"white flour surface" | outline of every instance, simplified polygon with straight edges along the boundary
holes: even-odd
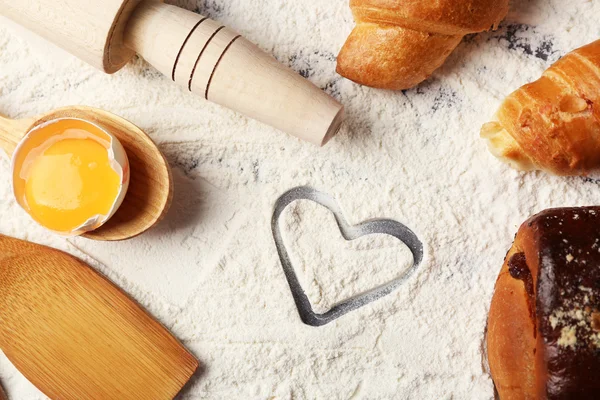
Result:
[[[599,38],[600,0],[514,0],[508,18],[497,32],[468,36],[443,67],[418,88],[398,93],[362,87],[335,75],[335,56],[354,24],[346,1],[188,0],[177,3],[225,22],[347,105],[347,124],[332,142],[321,149],[289,137],[259,123],[209,103],[177,87],[138,58],[112,77],[101,73],[0,18],[0,112],[14,118],[30,116],[64,105],[82,104],[104,108],[136,123],[157,141],[173,167],[176,187],[173,208],[160,226],[141,237],[121,243],[98,243],[79,238],[67,240],[48,234],[20,210],[10,194],[9,157],[0,156],[0,233],[61,248],[85,259],[126,290],[171,330],[199,359],[203,368],[178,398],[182,399],[492,399],[493,391],[482,353],[483,333],[495,279],[518,226],[532,214],[548,207],[600,204],[600,180],[515,172],[492,157],[478,134],[480,126],[492,117],[505,95],[538,76],[564,53]],[[426,256],[418,270],[395,292],[316,329],[301,322],[281,266],[271,232],[272,209],[279,196],[295,186],[311,186],[335,197],[350,224],[376,218],[392,218],[410,227],[424,243]],[[314,305],[326,309],[339,300],[368,289],[394,277],[402,266],[403,245],[366,236],[352,246],[340,242],[333,219],[320,211],[296,204],[297,222],[287,219],[285,233],[297,271],[310,264],[303,281]],[[0,380],[12,400],[36,400],[45,398],[0,353]],[[315,296],[312,280],[322,287],[326,298]],[[383,254],[393,246],[397,253]]]

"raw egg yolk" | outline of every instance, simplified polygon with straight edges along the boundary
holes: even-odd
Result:
[[[60,232],[68,233],[83,225],[91,218],[97,216],[105,216],[109,214],[119,194],[122,179],[112,166],[109,155],[110,137],[93,125],[80,120],[60,120],[41,129],[36,140],[22,143],[24,147],[20,150],[21,160],[15,160],[15,193],[34,220],[49,229]],[[18,161],[22,162],[19,169]]]

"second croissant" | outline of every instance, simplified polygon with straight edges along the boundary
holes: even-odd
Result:
[[[481,131],[481,136],[487,139],[492,153],[515,168],[521,170],[542,170],[557,175],[571,176],[584,175],[600,170],[600,40],[569,53],[547,70],[539,80],[524,86],[509,96],[504,102],[496,114],[495,120],[484,125]]]

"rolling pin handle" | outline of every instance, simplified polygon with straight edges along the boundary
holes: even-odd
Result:
[[[139,54],[162,73],[189,90],[209,100],[244,114],[307,141],[321,146],[337,133],[343,120],[343,106],[301,76],[281,64],[241,36],[217,22],[184,9],[154,1],[143,1],[136,9],[127,23],[124,34],[124,44]]]

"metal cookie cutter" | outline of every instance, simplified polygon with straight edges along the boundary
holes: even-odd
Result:
[[[394,220],[384,219],[371,220],[355,225],[348,224],[334,198],[327,194],[308,187],[298,187],[287,192],[278,199],[275,205],[271,225],[274,239],[284,272],[301,319],[306,324],[312,326],[322,326],[329,323],[351,311],[355,310],[391,293],[396,289],[412,275],[423,260],[423,244],[415,234],[408,227]],[[315,313],[307,296],[298,279],[283,241],[278,221],[285,208],[296,200],[309,200],[317,203],[330,210],[334,215],[341,233],[346,240],[353,240],[371,234],[385,234],[395,237],[409,248],[413,256],[413,265],[400,276],[392,281],[354,297],[340,302],[328,311],[322,314]]]

